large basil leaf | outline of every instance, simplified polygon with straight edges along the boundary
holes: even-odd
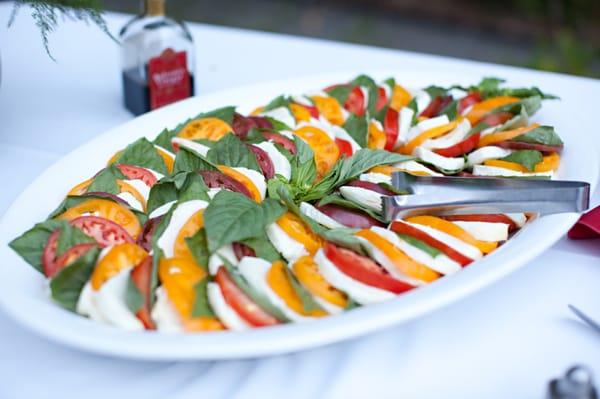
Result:
[[[94,269],[100,250],[96,248],[93,248],[79,258],[58,272],[56,276],[50,282],[51,297],[57,302],[65,308],[71,311],[75,312],[77,303],[82,289],[89,279]]]
[[[232,167],[243,167],[259,171],[261,170],[253,152],[233,134],[227,134],[217,142],[214,145],[208,152],[206,157],[208,161],[215,165],[224,165]]]
[[[346,131],[356,142],[359,146],[363,147],[367,147],[368,137],[368,119],[364,116],[361,117],[354,114],[351,114],[344,123],[343,127]]]
[[[285,208],[276,200],[269,198],[259,204],[239,193],[221,190],[213,199],[204,212],[204,221],[207,237],[209,251],[213,253],[222,246],[233,242],[262,236],[267,226],[275,221],[285,212]]]
[[[501,160],[517,163],[525,167],[529,171],[533,171],[536,164],[542,161],[543,156],[541,152],[534,150],[519,150],[513,152],[509,155],[503,158]]]
[[[179,202],[183,202],[198,199],[208,201],[210,200],[208,193],[209,188],[206,185],[203,179],[199,174],[192,172],[193,173],[188,173],[185,181],[181,187],[179,191]]]
[[[207,272],[208,272],[209,255],[206,232],[205,229],[200,229],[197,233],[190,237],[185,238],[186,244],[192,255],[197,264]]]
[[[310,187],[313,183],[317,175],[316,166],[314,158],[314,153],[308,144],[303,140],[297,136],[294,136],[294,141],[296,146],[297,154],[288,158],[291,164],[292,170],[290,182],[296,187],[303,189]],[[287,154],[282,152],[285,156]]]
[[[153,143],[169,151],[174,152],[174,148],[173,148],[171,139],[175,137],[177,133],[177,129],[171,130],[165,128],[155,139]],[[183,127],[183,125],[180,125],[179,128]]]
[[[112,194],[119,194],[120,189],[117,183],[117,179],[123,179],[124,175],[120,171],[120,170],[113,165],[105,168],[98,173],[93,179],[86,192],[106,192]]]
[[[368,208],[361,206],[361,205],[346,199],[337,194],[331,194],[324,197],[319,201],[318,205],[321,206],[329,204],[338,205],[346,208],[355,210],[363,212],[377,220],[383,222],[385,221],[382,215]]]
[[[180,148],[176,156],[173,169],[173,174],[181,172],[192,172],[206,170],[215,171],[213,170],[218,170],[215,165],[214,165],[207,160],[184,148]]]
[[[521,114],[524,110],[528,116],[534,115],[541,107],[541,100],[542,100],[540,96],[533,96],[531,97],[525,98],[517,102],[498,107],[492,110],[491,113],[505,112],[509,112],[515,115]]]
[[[205,277],[197,283],[194,287],[195,294],[195,298],[191,316],[192,318],[201,317],[215,317],[215,314],[210,305],[208,300],[207,291],[207,286],[209,282],[209,278]]]
[[[138,312],[142,308],[144,304],[144,297],[143,295],[133,280],[130,273],[128,278],[125,295],[125,302],[129,310],[134,314]]]
[[[333,98],[337,100],[340,105],[344,105],[347,100],[353,88],[349,85],[339,85],[334,87],[328,91],[328,95]]]
[[[150,191],[147,202],[147,213],[150,215],[154,210],[167,203],[172,201],[176,201],[178,197],[177,192],[175,185],[172,181],[163,181],[161,180],[153,185]]]
[[[277,108],[284,107],[288,107],[291,101],[289,97],[282,95],[280,95],[272,100],[266,105],[264,107],[263,112],[266,112]]]
[[[61,229],[65,228],[69,225],[66,221],[56,220],[49,220],[37,224],[32,228],[10,242],[8,245],[12,249],[28,263],[38,271],[43,273],[43,267],[41,261],[43,250],[51,234],[57,229]]]
[[[151,169],[164,175],[169,174],[163,158],[159,154],[153,144],[145,138],[141,138],[126,147],[116,161],[116,163],[133,165]]]
[[[265,233],[262,236],[254,237],[240,241],[242,243],[246,245],[255,251],[257,257],[273,262],[282,259],[278,252],[269,240]]]
[[[530,143],[546,145],[551,146],[561,146],[564,144],[560,138],[556,133],[553,127],[549,126],[541,126],[534,129],[512,139],[511,141],[523,142]]]
[[[57,257],[62,255],[69,249],[76,245],[80,244],[89,243],[93,243],[96,241],[94,239],[88,236],[81,230],[67,223],[65,226],[61,227],[57,242],[56,253]]]

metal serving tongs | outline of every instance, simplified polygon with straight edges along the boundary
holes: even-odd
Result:
[[[393,172],[392,177],[392,185],[395,189],[409,194],[383,197],[383,216],[389,222],[396,218],[431,213],[442,213],[448,215],[474,214],[513,213],[529,212],[543,214],[574,212],[580,213],[588,209],[590,185],[586,182],[507,178],[414,176],[403,172]]]

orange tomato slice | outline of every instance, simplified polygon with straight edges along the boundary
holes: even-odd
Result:
[[[189,249],[185,239],[194,235],[201,229],[204,227],[203,220],[203,215],[204,209],[198,211],[189,218],[180,230],[176,238],[174,245],[174,257],[183,258],[187,258],[191,259],[195,261],[193,256]]]
[[[385,132],[378,127],[377,123],[371,122],[369,126],[368,141],[368,148],[373,149],[384,149],[387,140]]]
[[[337,100],[331,97],[318,96],[314,96],[310,98],[312,99],[320,115],[323,115],[330,123],[341,126],[345,121],[341,105],[339,104]]]
[[[404,88],[400,85],[396,84],[393,89],[390,103],[390,107],[397,111],[406,106],[412,99],[412,95]]]
[[[334,165],[340,156],[340,152],[338,147],[334,140],[330,138],[328,134],[322,130],[316,127],[308,125],[297,129],[294,133],[306,141],[313,151],[314,153],[318,179],[319,178],[323,177]]]
[[[529,173],[529,170],[522,165],[514,162],[506,161],[502,160],[492,159],[493,160],[488,160],[484,161],[484,165],[489,166],[502,168],[524,173]]]
[[[504,141],[510,140],[521,135],[526,133],[540,126],[539,124],[535,123],[531,125],[526,127],[521,127],[514,129],[492,133],[481,137],[477,145],[478,148],[486,146]]]
[[[250,114],[252,116],[257,116],[263,112],[264,111],[264,107],[261,106],[254,109]]]
[[[415,137],[402,147],[402,152],[405,154],[411,155],[415,148],[423,144],[426,140],[435,138],[443,135],[449,132],[455,128],[460,120],[457,119],[446,124],[426,130]]]
[[[324,244],[323,239],[317,235],[296,215],[290,212],[287,212],[279,218],[276,223],[294,240],[301,243],[309,253],[310,255],[314,255]]]
[[[173,257],[160,259],[158,271],[159,277],[169,299],[174,306],[181,318],[186,330],[194,331],[220,330],[224,329],[223,325],[215,318],[211,317],[192,317],[193,308],[196,298],[196,294],[195,285],[206,277],[206,272],[190,259]]]
[[[253,199],[257,202],[261,202],[262,200],[261,194],[259,190],[256,186],[252,181],[252,180],[242,173],[230,167],[223,165],[219,165],[218,168],[223,174],[227,175],[232,178],[244,185],[249,191]]]
[[[72,188],[70,190],[67,195],[70,196],[78,196],[84,194],[87,190],[88,186],[89,187],[93,180],[93,178],[90,178],[78,184]]]
[[[520,99],[516,97],[506,96],[498,96],[480,102],[473,105],[473,106],[466,116],[473,126],[485,115],[495,108],[520,101]]]
[[[275,261],[272,265],[267,274],[267,283],[275,293],[278,296],[283,300],[285,304],[297,313],[304,316],[322,317],[327,315],[327,313],[321,310],[316,310],[308,312],[303,307],[302,302],[293,287],[289,279],[285,269],[287,267],[282,261]]]
[[[555,152],[543,157],[542,161],[535,165],[534,172],[539,173],[549,172],[558,169],[560,162],[560,155]]]
[[[395,264],[396,268],[405,275],[425,282],[430,282],[435,280],[440,277],[440,274],[426,266],[415,261],[386,239],[369,229],[364,229],[356,233],[356,235],[365,239],[378,249]]]
[[[406,219],[407,222],[428,226],[453,236],[458,239],[478,248],[482,253],[486,254],[491,252],[497,248],[498,242],[489,242],[477,240],[469,233],[452,222],[433,216],[416,216]]]
[[[121,205],[110,200],[102,199],[91,199],[82,202],[68,209],[56,218],[69,221],[81,216],[90,215],[102,217],[118,224],[122,227],[135,239],[141,233],[141,225],[135,214],[130,210]]]
[[[161,148],[157,148],[155,147],[159,155],[162,157],[166,167],[169,173],[172,173],[174,164],[174,157],[169,153],[165,150]]]
[[[402,169],[397,167],[386,165],[379,165],[381,166],[376,166],[370,169],[369,172],[372,173],[378,173],[383,174],[389,176],[394,172],[401,171]]]
[[[138,264],[149,255],[142,247],[132,243],[123,243],[112,247],[105,256],[100,259],[93,272],[91,278],[91,285],[94,290],[99,290],[102,285],[112,277],[116,275],[123,270],[128,268],[132,268]]]
[[[289,106],[290,110],[292,113],[297,123],[303,121],[307,122],[310,121],[311,115],[309,111],[303,106],[298,104],[292,103]]]
[[[138,190],[133,187],[133,186],[122,180],[117,180],[117,184],[120,190],[120,192],[126,192],[130,194],[141,204],[144,211],[145,211],[146,207],[146,200]]]
[[[196,119],[189,122],[178,132],[177,136],[180,137],[191,140],[201,139],[205,139],[213,141],[217,141],[228,133],[233,131],[232,127],[224,121],[218,118],[212,117]]]
[[[327,281],[318,270],[318,266],[311,256],[305,256],[298,259],[293,265],[293,271],[301,284],[312,294],[332,304],[342,308],[346,307],[348,303],[347,295],[343,292],[338,290]]]

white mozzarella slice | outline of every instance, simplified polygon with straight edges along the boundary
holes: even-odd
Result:
[[[369,101],[369,91],[366,87],[362,86],[359,86],[359,88],[362,94],[364,101],[364,109],[366,110],[368,109]]]
[[[174,245],[178,234],[181,229],[190,218],[197,212],[202,209],[205,209],[208,205],[207,201],[197,200],[191,200],[179,204],[172,214],[169,223],[161,236],[158,238],[157,243],[158,247],[162,250],[165,257],[170,258],[174,256]]]
[[[359,176],[359,180],[364,181],[365,181],[377,184],[381,183],[390,184],[392,183],[391,178],[390,176],[380,173],[364,173]]]
[[[131,269],[128,268],[121,271],[102,285],[99,290],[95,292],[94,299],[98,310],[106,321],[110,324],[125,330],[134,331],[141,331],[145,329],[142,323],[129,309],[126,302],[127,287]]]
[[[462,269],[461,265],[444,254],[440,254],[434,257],[421,249],[409,243],[400,237],[398,237],[398,241],[395,245],[399,248],[407,255],[416,261],[444,275],[450,275]]]
[[[308,106],[314,106],[314,105],[310,100],[310,99],[303,95],[294,95],[291,100],[298,104]]]
[[[386,82],[382,82],[379,86],[381,89],[382,87],[384,91],[387,99],[390,100],[392,96],[393,90],[394,89],[391,85]]]
[[[286,130],[282,130],[278,132],[280,133],[280,134],[289,139],[292,140],[294,139],[294,135],[292,131]]]
[[[411,127],[414,114],[414,110],[408,107],[403,107],[398,114],[398,130],[399,132],[394,148],[397,148],[408,141],[408,135]]]
[[[343,291],[358,303],[365,304],[375,303],[394,298],[395,296],[392,292],[386,291],[375,287],[369,286],[353,279],[339,270],[326,256],[321,248],[316,254],[314,259],[318,266],[321,273],[328,282],[339,290]]]
[[[459,123],[457,127],[450,132],[443,136],[439,138],[435,139],[428,139],[420,146],[427,149],[440,149],[447,148],[459,143],[465,139],[467,135],[471,128],[471,125],[468,119],[465,119]]]
[[[417,90],[419,91],[410,91],[413,96],[415,100],[417,107],[417,111],[419,114],[424,110],[425,110],[431,101],[431,97],[426,91],[422,90]]]
[[[509,169],[497,167],[482,165],[474,165],[473,168],[473,174],[477,176],[491,176],[514,177],[548,177],[552,178],[554,174],[553,171],[538,173],[524,173],[517,171]]]
[[[185,330],[180,317],[174,306],[168,297],[166,290],[162,286],[156,289],[156,301],[151,312],[151,319],[155,322],[157,330],[161,332],[173,333],[184,332]]]
[[[151,169],[147,168],[144,168],[148,171],[153,175],[154,175],[157,180],[163,179],[164,175]]]
[[[340,228],[346,227],[329,216],[322,212],[312,205],[306,202],[302,202],[300,205],[300,211],[306,216],[314,220],[318,223],[326,227],[331,229]]]
[[[415,138],[424,132],[437,127],[442,126],[449,123],[449,118],[445,115],[435,117],[426,119],[420,122],[416,125],[411,128],[410,129],[407,135],[407,142]]]
[[[269,117],[281,122],[291,128],[294,128],[296,124],[294,116],[288,108],[283,106],[261,113],[260,115],[265,117]]]
[[[477,240],[493,242],[508,240],[508,235],[509,225],[504,223],[498,223],[474,221],[454,221],[453,223],[469,233]]]
[[[442,170],[453,171],[460,170],[464,167],[465,161],[463,157],[459,157],[453,158],[449,157],[445,157],[427,149],[421,147],[417,147],[413,152],[413,155],[417,157],[424,162],[433,165]]]
[[[207,285],[207,295],[209,303],[220,321],[229,329],[235,331],[241,331],[246,330],[251,327],[245,320],[241,318],[237,312],[226,302],[220,288],[217,283],[209,282]]]
[[[508,217],[520,228],[527,222],[527,216],[523,213],[506,213],[505,215]]]
[[[332,315],[339,314],[344,312],[343,308],[333,304],[313,294],[313,298],[316,303],[320,306],[328,313]]]
[[[213,199],[219,192],[223,190],[223,189],[219,187],[217,188],[209,188],[207,194],[210,199]]]
[[[412,160],[401,162],[394,165],[393,166],[400,169],[408,173],[414,172],[412,173],[420,174],[424,173],[431,176],[443,176],[443,174],[437,172],[425,166],[420,163]]]
[[[378,193],[364,188],[351,186],[343,186],[338,189],[343,197],[353,202],[357,203],[366,207],[373,210],[380,212],[382,211],[382,195]]]
[[[166,149],[165,148],[158,145],[154,144],[154,146],[156,149],[161,151],[168,155],[170,158],[175,159],[175,154],[174,154],[170,151]]]
[[[237,266],[240,273],[252,287],[266,297],[269,302],[283,313],[290,320],[298,322],[313,320],[314,318],[301,315],[296,312],[287,305],[284,300],[275,293],[268,283],[267,278],[268,273],[271,267],[271,263],[263,259],[254,257],[244,257]]]
[[[492,159],[496,159],[503,158],[511,154],[511,150],[495,146],[484,146],[468,154],[467,159],[467,164],[470,166],[481,164],[486,161]]]
[[[439,241],[451,247],[462,254],[474,260],[480,259],[483,256],[481,252],[478,248],[463,241],[453,236],[428,226],[412,223],[404,222],[426,233],[434,238]]]
[[[210,255],[208,265],[209,273],[214,276],[217,272],[220,266],[222,266],[224,262],[223,262],[222,258],[224,258],[229,262],[235,266],[238,262],[238,261],[231,244],[227,244],[217,250],[214,254]]]
[[[276,147],[272,142],[268,141],[264,141],[255,145],[265,151],[269,157],[272,162],[274,169],[274,173],[283,177],[287,180],[289,180],[291,176],[291,166],[289,161]]]
[[[130,185],[136,190],[137,190],[144,199],[146,201],[148,200],[150,189],[142,180],[138,179],[133,179],[129,180],[124,180],[124,182]]]
[[[356,152],[361,149],[361,146],[348,134],[346,130],[339,126],[335,125],[331,125],[331,130],[334,134],[335,138],[339,139],[344,140],[350,143],[352,150],[353,155]]]
[[[267,186],[264,176],[260,172],[250,169],[243,167],[233,167],[232,169],[242,174],[252,181],[252,182],[258,190],[261,196],[261,200],[265,198]]]
[[[160,206],[151,212],[148,217],[150,219],[158,217],[168,213],[172,206],[176,204],[178,202],[175,200],[166,203]]]
[[[266,230],[269,240],[278,251],[288,262],[293,263],[300,257],[310,255],[304,246],[304,245],[298,242],[291,237],[276,223],[273,223],[268,226]]]
[[[138,199],[128,192],[122,192],[118,194],[117,193],[117,197],[122,199],[123,200],[132,208],[138,211],[143,212],[144,212],[144,208],[143,206]]]
[[[473,108],[473,105],[469,105],[468,107],[464,109],[461,113],[461,116],[465,116],[470,113]]]
[[[97,321],[103,323],[108,323],[102,314],[98,309],[95,302],[95,292],[92,287],[89,280],[84,286],[81,292],[77,302],[76,308],[76,312],[81,315],[89,317],[92,320]]]
[[[205,158],[210,148],[210,147],[196,142],[192,140],[186,139],[179,137],[173,137],[171,142],[178,145],[182,148],[189,150]]]

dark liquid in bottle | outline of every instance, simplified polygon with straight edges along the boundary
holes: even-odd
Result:
[[[122,73],[122,77],[124,94],[124,100],[126,108],[136,116],[150,111],[150,91],[148,83],[145,77],[140,76],[137,68],[127,70]],[[190,87],[191,91],[190,96],[194,96],[194,78],[192,74],[190,74]]]

